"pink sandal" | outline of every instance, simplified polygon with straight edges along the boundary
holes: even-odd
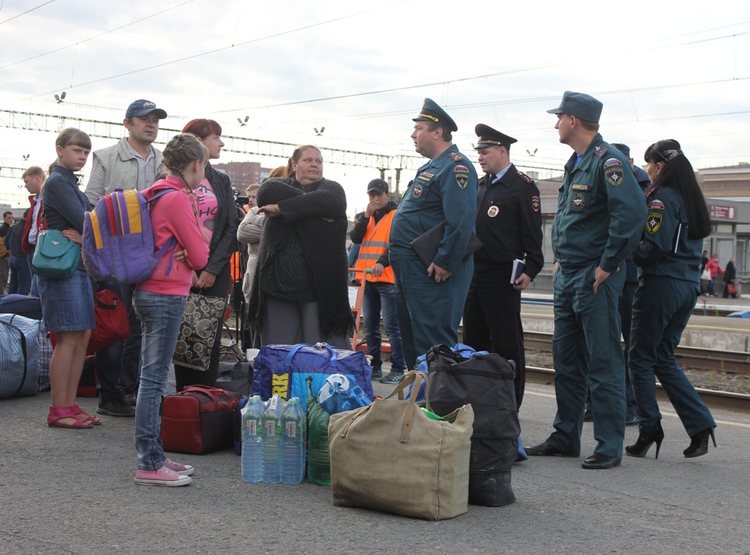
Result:
[[[79,405],[75,404],[70,407],[71,413],[77,418],[83,422],[89,422],[93,425],[102,425],[102,420],[96,417],[91,415],[82,409]]]
[[[48,414],[47,421],[49,427],[53,427],[77,429],[90,429],[93,425],[88,421],[83,421],[78,419],[71,411],[71,407],[63,407],[51,406]],[[62,423],[63,419],[72,419],[75,421],[72,424]]]

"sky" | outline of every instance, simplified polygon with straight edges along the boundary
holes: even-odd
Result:
[[[60,120],[49,120],[50,132],[7,129],[10,111],[66,116],[68,125],[77,118],[120,123],[130,101],[147,97],[170,114],[161,127],[179,129],[192,118],[208,117],[221,123],[225,135],[376,153],[394,157],[385,177],[396,178],[393,169],[404,166],[401,191],[421,161],[415,158],[400,162],[399,155],[417,156],[409,136],[425,96],[442,105],[459,126],[453,142],[476,163],[474,126],[482,122],[518,139],[510,154],[516,165],[543,178],[556,174],[572,152],[556,138],[555,117],[545,111],[557,106],[565,89],[589,93],[604,103],[600,129],[605,141],[627,143],[637,164],[648,145],[662,138],[676,138],[696,169],[750,162],[750,3],[737,1],[619,2],[384,0],[346,1],[146,0],[0,0],[0,168],[0,202],[20,206],[26,202],[19,169],[35,163],[46,167],[54,157],[54,140]],[[351,215],[366,206],[366,182],[379,175],[376,170],[327,164],[323,174],[345,186]],[[225,153],[218,162],[250,160],[275,168],[284,159]],[[108,146],[115,141],[94,137],[94,150]],[[171,135],[162,131],[158,139],[165,142]],[[53,99],[65,91],[62,104]]]

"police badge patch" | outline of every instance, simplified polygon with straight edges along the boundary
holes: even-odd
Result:
[[[468,186],[469,178],[469,174],[462,172],[456,172],[455,177],[456,183],[460,189],[464,190]]]
[[[578,193],[573,195],[571,202],[571,207],[573,211],[578,212],[582,211],[585,206],[585,198],[582,194],[578,194]]]
[[[423,192],[423,188],[422,184],[418,183],[414,185],[412,193],[414,199],[419,198],[420,198]]]
[[[649,234],[653,235],[659,230],[662,223],[663,216],[662,213],[656,212],[650,212],[647,217],[646,224],[646,230]]]
[[[499,212],[499,208],[498,207],[493,205],[488,210],[488,217],[493,218],[497,216]]]
[[[533,211],[538,212],[540,209],[540,200],[538,196],[532,196],[531,201],[531,206],[533,210]]]
[[[612,186],[617,187],[621,184],[624,178],[624,170],[622,165],[615,166],[605,169],[605,175],[607,182],[611,184]]]

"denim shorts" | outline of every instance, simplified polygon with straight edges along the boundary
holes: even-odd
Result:
[[[72,278],[59,280],[38,276],[38,285],[45,327],[49,331],[81,331],[95,328],[94,305],[94,296],[90,277],[85,270],[78,268]]]

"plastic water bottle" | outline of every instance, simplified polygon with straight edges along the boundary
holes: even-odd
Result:
[[[278,394],[272,397],[263,416],[263,428],[264,434],[262,438],[262,481],[268,483],[280,483],[281,458],[281,439],[283,431],[281,424],[281,420],[282,416],[280,404],[280,399]]]
[[[241,458],[242,474],[242,478],[245,482],[249,482],[253,483],[261,481],[263,476],[262,469],[263,413],[264,411],[263,404],[260,397],[256,395],[250,398],[245,406],[242,410],[242,454]]]
[[[284,428],[284,434],[282,438],[282,449],[281,482],[285,484],[300,484],[305,476],[305,437],[306,419],[299,398],[295,397],[288,402],[287,409],[283,416],[282,421]]]

